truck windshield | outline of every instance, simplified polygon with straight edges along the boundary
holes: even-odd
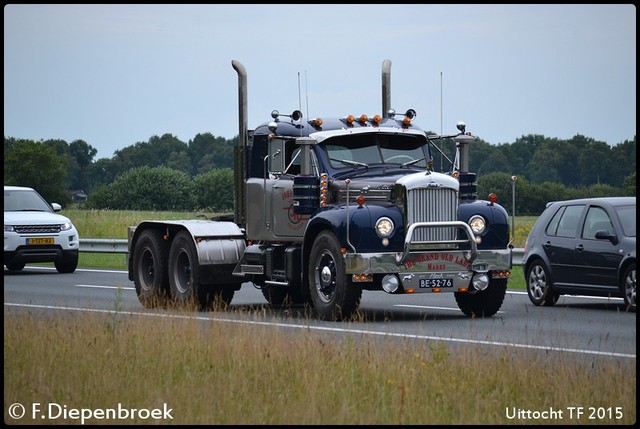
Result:
[[[336,136],[326,141],[326,148],[332,167],[337,169],[350,168],[354,166],[391,165],[402,167],[412,166],[426,168],[429,155],[426,140],[414,135],[390,134],[357,134],[351,135]]]

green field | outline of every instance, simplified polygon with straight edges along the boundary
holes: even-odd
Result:
[[[143,220],[169,220],[192,219],[207,219],[224,213],[198,212],[177,212],[143,211],[105,210],[64,209],[61,213],[73,220],[82,238],[101,238],[120,239],[127,238],[127,227],[136,225]],[[515,218],[515,228],[510,224],[511,229],[514,233],[514,247],[524,247],[524,242],[530,230],[537,219],[537,216],[522,216]]]
[[[122,239],[127,238],[127,226],[134,226],[143,220],[169,220],[210,218],[218,213],[159,212],[116,211],[102,210],[90,210],[68,209],[63,213],[72,219],[79,231],[82,238]],[[79,268],[99,268],[123,270],[127,270],[127,262],[125,254],[90,253],[84,252],[80,253]],[[537,217],[528,216],[526,217],[516,217],[514,230],[515,234],[514,247],[519,248],[524,247],[524,242]],[[521,266],[514,266],[507,286],[511,289],[525,289]]]

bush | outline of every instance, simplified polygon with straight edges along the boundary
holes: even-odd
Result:
[[[182,172],[165,167],[158,167],[152,168],[145,166],[132,169],[122,174],[111,184],[98,187],[93,193],[88,203],[89,208],[121,210],[148,210],[171,211],[191,210],[195,205],[193,183],[187,174]]]
[[[224,212],[233,210],[234,204],[234,191],[233,170],[228,168],[214,170],[195,176],[194,180],[195,198],[198,210]]]

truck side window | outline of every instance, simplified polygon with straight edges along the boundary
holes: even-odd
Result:
[[[285,174],[294,175],[294,176],[300,174],[301,155],[301,151],[299,147],[295,147],[292,151],[287,149],[287,155],[286,159],[287,165],[285,172]]]

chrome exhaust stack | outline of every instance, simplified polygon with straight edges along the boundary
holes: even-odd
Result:
[[[246,222],[246,193],[245,189],[246,171],[246,161],[248,141],[248,123],[247,90],[247,74],[243,65],[238,61],[232,59],[232,65],[238,75],[238,96],[239,118],[239,143],[234,149],[234,221],[239,227],[244,227]]]
[[[382,118],[390,118],[389,112],[391,109],[391,83],[390,78],[391,60],[385,59],[382,66]]]

